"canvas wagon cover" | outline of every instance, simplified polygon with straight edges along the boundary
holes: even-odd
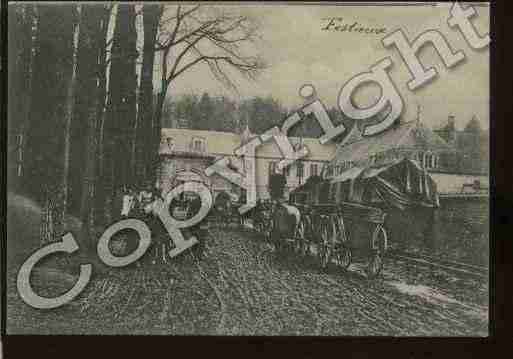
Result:
[[[402,210],[416,206],[435,208],[439,206],[439,198],[435,182],[428,173],[415,162],[405,158],[380,166],[372,166],[355,171],[351,169],[345,172],[351,172],[351,176],[342,175],[331,180],[330,193],[329,198],[337,203],[345,201],[369,204],[375,204],[382,203],[394,208]]]

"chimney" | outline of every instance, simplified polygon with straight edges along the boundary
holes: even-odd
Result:
[[[449,115],[448,118],[448,128],[452,130],[456,129],[455,128],[455,116],[453,115]]]
[[[447,127],[448,137],[449,142],[453,142],[454,141],[456,136],[455,121],[455,116],[453,115],[449,115],[448,118],[448,123]]]

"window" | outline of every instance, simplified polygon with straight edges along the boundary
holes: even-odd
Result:
[[[436,166],[436,156],[432,154],[425,154],[422,163],[424,167],[429,169],[431,168],[435,168]]]
[[[304,175],[304,164],[301,162],[300,161],[297,165],[297,176],[298,178],[302,178]]]
[[[200,138],[194,138],[192,142],[192,150],[195,151],[200,152],[204,152],[204,139]]]
[[[174,141],[173,138],[169,137],[166,138],[166,143],[169,150],[173,150],[174,145]]]
[[[311,176],[317,176],[318,174],[318,165],[314,163],[310,165],[310,170]]]
[[[284,175],[287,177],[291,176],[290,175],[290,164],[289,166],[285,167],[283,171]]]
[[[275,173],[276,169],[276,162],[270,162],[269,165],[269,174],[271,175]]]

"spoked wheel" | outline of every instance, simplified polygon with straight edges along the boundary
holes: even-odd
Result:
[[[285,251],[284,244],[279,236],[271,231],[270,234],[270,240],[274,247],[276,255],[278,256],[282,256],[283,255]]]
[[[383,260],[381,255],[377,253],[370,256],[368,267],[367,265],[367,276],[370,278],[374,278],[378,276],[380,274],[383,267]]]
[[[338,244],[335,249],[333,255],[333,262],[340,268],[344,270],[348,270],[347,269],[350,265],[352,261],[352,253],[351,249],[347,247],[342,244]]]
[[[272,239],[273,232],[273,228],[274,224],[273,221],[269,221],[266,223],[267,222],[262,222],[262,226],[264,235],[266,240],[270,243],[273,243],[273,237]]]
[[[336,215],[335,218],[335,222],[338,240],[342,243],[346,243],[348,239],[348,235],[342,215]]]
[[[387,245],[387,234],[382,225],[378,225],[375,230],[373,234],[372,241],[372,253],[369,259],[369,263],[367,267],[367,274],[369,278],[374,278],[378,276],[381,272],[383,268],[383,258]]]
[[[301,220],[298,225],[294,238],[295,238],[294,245],[294,250],[298,255],[303,256],[306,254],[306,245],[305,228],[305,224],[303,220]]]
[[[330,229],[329,221],[324,219],[321,223],[320,233],[321,235],[321,241],[320,245],[319,252],[320,265],[322,269],[327,269],[330,261],[331,253]]]

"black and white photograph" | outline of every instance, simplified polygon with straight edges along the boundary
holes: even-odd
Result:
[[[369,337],[489,337],[490,269],[490,3],[460,2],[261,2],[83,2],[10,2],[3,10],[8,12],[7,91],[7,216],[5,334]]]

